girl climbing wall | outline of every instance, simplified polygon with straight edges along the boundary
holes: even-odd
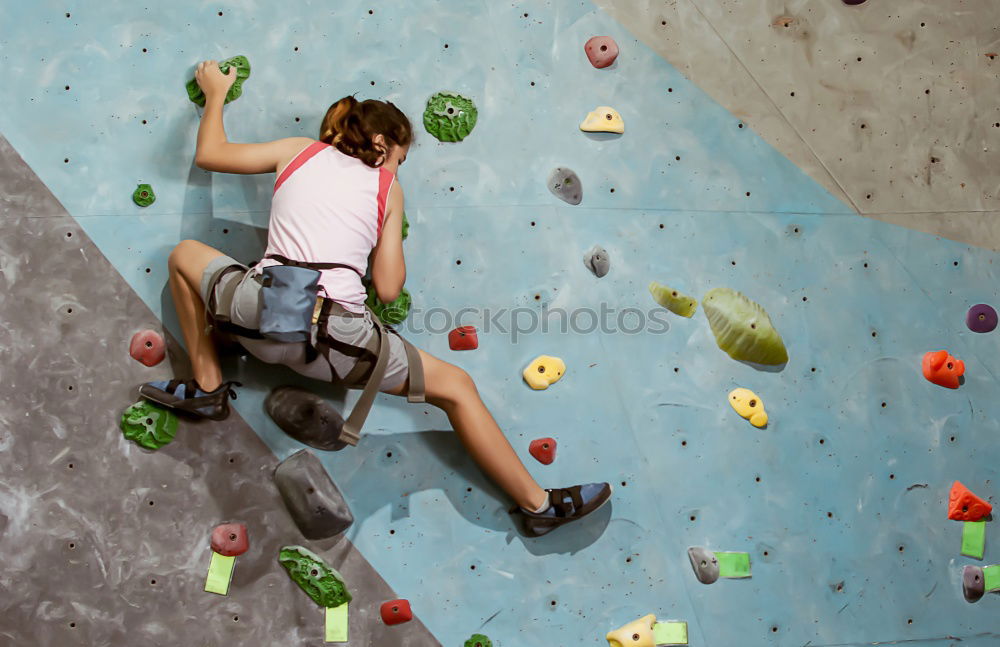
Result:
[[[376,295],[386,304],[400,295],[406,275],[402,243],[403,189],[395,176],[413,140],[409,119],[390,102],[345,97],[331,106],[322,122],[319,141],[297,136],[253,145],[228,142],[222,116],[226,94],[237,76],[234,68],[224,75],[215,60],[199,63],[195,77],[206,98],[197,140],[196,165],[210,171],[247,174],[276,173],[265,259],[250,268],[199,241],[185,240],[176,245],[169,258],[169,284],[192,363],[194,379],[151,382],[140,386],[140,394],[151,401],[199,417],[220,420],[229,415],[229,401],[239,383],[223,381],[218,356],[205,322],[207,316],[220,329],[230,331],[249,352],[264,362],[283,364],[304,375],[324,381],[339,380],[353,387],[368,386],[358,404],[373,390],[419,398],[422,385],[426,401],[442,409],[475,461],[517,504],[527,536],[539,536],[590,513],[610,499],[611,485],[599,483],[544,490],[532,479],[482,401],[472,379],[464,370],[414,348],[394,331],[387,332],[364,305],[366,293],[361,279],[369,269]],[[263,320],[286,307],[297,280],[315,275],[317,280],[303,287],[314,290],[318,305],[308,300],[314,323],[307,340],[289,341],[295,334],[264,334],[273,322]]]

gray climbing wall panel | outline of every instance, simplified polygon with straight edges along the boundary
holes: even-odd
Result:
[[[296,587],[276,560],[279,546],[290,543],[308,544],[345,575],[355,597],[350,609],[351,644],[439,646],[419,620],[391,628],[380,622],[378,604],[397,596],[348,539],[306,543],[291,521],[270,478],[278,460],[236,413],[226,422],[207,425],[182,422],[175,442],[152,454],[125,440],[117,426],[118,413],[134,398],[136,383],[169,375],[173,369],[166,362],[151,370],[129,358],[122,344],[138,329],[160,326],[149,310],[4,139],[0,142],[0,397],[0,645],[261,645],[322,644],[323,612]],[[202,591],[210,559],[209,536],[215,525],[229,519],[247,522],[252,548],[238,559],[228,598]]]

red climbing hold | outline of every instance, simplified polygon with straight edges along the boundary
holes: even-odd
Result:
[[[542,438],[531,441],[529,448],[529,453],[542,464],[548,465],[554,462],[557,443],[554,438]]]
[[[213,551],[224,556],[234,557],[244,554],[248,549],[249,545],[249,541],[247,529],[245,525],[241,523],[230,523],[217,526],[213,531],[211,537],[211,546]]]
[[[469,350],[474,350],[478,348],[478,340],[476,328],[473,326],[460,326],[450,332],[448,337],[450,349],[456,351]]]
[[[409,603],[406,599],[389,600],[383,603],[380,608],[381,618],[386,625],[395,625],[410,621],[413,617],[412,611]]]
[[[964,362],[952,356],[944,350],[925,353],[923,358],[922,367],[924,377],[929,381],[940,386],[953,389],[957,389],[961,383],[960,379],[964,374],[965,369]]]
[[[619,49],[617,44],[614,39],[609,36],[595,36],[588,40],[585,46],[585,51],[588,58],[593,66],[598,69],[605,68],[613,64],[619,53]]]
[[[967,521],[979,521],[991,513],[992,507],[989,503],[975,495],[959,481],[955,481],[949,494],[949,511],[948,518],[952,520]]]
[[[135,333],[131,340],[129,350],[131,357],[149,367],[155,366],[165,358],[166,352],[164,340],[160,334],[152,330],[145,330]]]

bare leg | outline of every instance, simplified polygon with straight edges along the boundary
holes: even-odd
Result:
[[[481,399],[472,378],[462,369],[434,357],[421,350],[420,354],[423,362],[427,401],[445,411],[453,428],[473,458],[483,471],[522,507],[534,511],[545,503],[548,495],[534,480],[517,455]],[[404,383],[394,394],[405,394],[408,385]]]
[[[200,295],[200,285],[202,274],[209,262],[223,254],[217,250],[195,240],[184,240],[173,249],[168,260],[170,288],[193,369],[193,377],[204,391],[213,391],[221,385],[222,379],[218,356],[210,336],[206,331],[206,317],[205,306]]]

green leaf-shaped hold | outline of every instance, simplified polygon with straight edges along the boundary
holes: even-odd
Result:
[[[492,642],[488,637],[482,634],[474,634],[464,643],[464,647],[492,647]]]
[[[429,98],[423,117],[424,126],[429,133],[440,141],[449,142],[457,142],[462,140],[470,134],[476,124],[478,113],[477,109],[473,101],[459,94],[448,92],[439,92]]]
[[[708,292],[703,298],[702,305],[719,347],[730,355],[733,359],[764,365],[782,365],[788,361],[788,355],[781,337],[775,328],[764,308],[741,293],[728,288],[716,288]]]
[[[125,410],[120,421],[120,427],[125,437],[143,447],[152,450],[156,450],[170,443],[175,437],[178,427],[178,420],[175,414],[165,409],[161,408],[146,400],[142,400],[132,405]]]
[[[373,285],[368,285],[366,303],[371,310],[376,314],[383,323],[391,325],[399,324],[407,318],[412,305],[411,295],[404,287],[397,299],[388,304],[383,303],[378,297],[376,293]]]
[[[218,64],[223,74],[228,74],[230,67],[236,67],[236,79],[230,88],[225,99],[226,104],[240,97],[242,93],[242,84],[250,75],[250,63],[246,57],[240,55],[228,59]],[[196,80],[192,78],[186,85],[187,92],[190,100],[201,107],[205,107],[206,97]]]
[[[132,198],[136,205],[143,207],[147,207],[156,201],[156,197],[150,184],[139,184],[133,193]]]
[[[343,578],[338,571],[329,566],[316,554],[301,546],[290,545],[280,548],[278,561],[287,571],[292,580],[296,582],[309,597],[321,607],[334,608],[351,601],[352,597]]]
[[[693,316],[697,309],[697,300],[669,287],[654,281],[649,284],[649,291],[656,302],[663,307],[678,315],[689,318]]]

